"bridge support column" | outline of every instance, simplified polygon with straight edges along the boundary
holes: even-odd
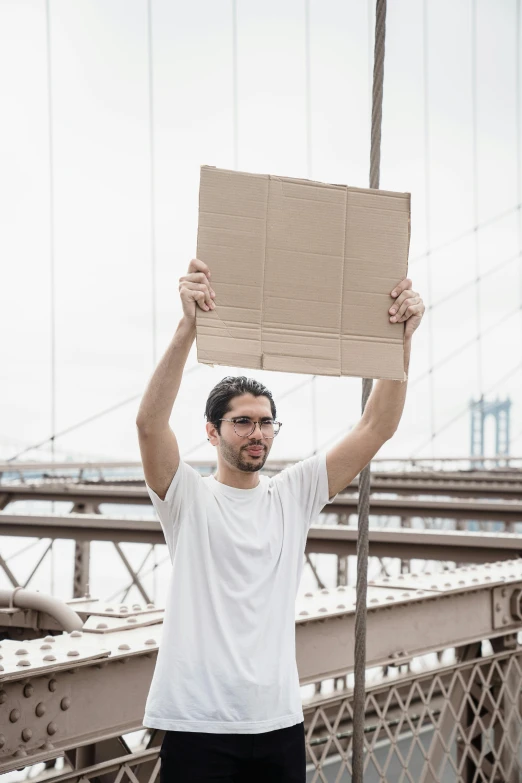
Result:
[[[77,598],[82,597],[88,594],[89,586],[90,562],[90,541],[80,540],[75,540],[75,547],[73,585],[73,598]],[[71,510],[72,513],[99,514],[99,504],[81,502],[75,504]]]

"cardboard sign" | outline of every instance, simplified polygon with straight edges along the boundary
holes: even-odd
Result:
[[[390,323],[388,311],[393,301],[389,292],[406,275],[410,232],[410,194],[364,189],[270,175],[252,174],[202,166],[200,183],[197,257],[209,265],[216,297],[216,309],[206,312],[197,307],[197,356],[201,363],[299,373],[404,380],[404,324]]]

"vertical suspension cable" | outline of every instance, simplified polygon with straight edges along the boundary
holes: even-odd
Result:
[[[311,108],[311,56],[310,33],[310,0],[305,0],[305,75],[306,131],[307,178],[312,180],[312,131]],[[316,455],[318,448],[317,394],[316,386],[317,382],[317,376],[313,375],[311,381],[312,434],[312,453]]]
[[[374,45],[374,20],[373,16],[374,0],[367,0],[367,33],[368,37],[367,42],[367,50],[368,54],[367,63],[368,71],[367,75],[368,83],[368,129],[371,125],[372,99],[372,84],[373,62],[372,56]]]
[[[232,0],[232,51],[233,61],[232,65],[233,75],[233,143],[234,169],[238,171],[238,68],[237,23],[237,0]]]
[[[369,463],[360,474],[358,510],[357,567],[355,629],[354,680],[352,766],[352,783],[363,783],[364,775],[364,738],[365,716],[366,623],[367,605],[367,585],[369,542],[369,518],[370,502],[371,466]],[[380,158],[384,68],[386,11],[386,0],[376,0],[375,38],[372,101],[370,168],[370,188],[378,189],[380,184]],[[373,386],[373,379],[362,379],[362,413],[364,411]]]
[[[517,157],[517,194],[518,216],[518,243],[519,263],[520,285],[520,296],[521,318],[522,320],[522,137],[522,58],[522,0],[517,0],[516,13],[516,38],[515,42],[516,50],[516,99]]]
[[[51,462],[55,462],[56,403],[56,324],[55,311],[56,307],[55,284],[55,204],[53,115],[52,72],[51,51],[51,25],[50,0],[46,0],[46,56],[48,99],[48,128],[49,150],[49,215],[50,237],[50,318],[51,388],[51,436],[50,440],[51,448]],[[51,513],[55,513],[55,502],[51,500]],[[51,546],[51,552],[54,545],[54,540]]]
[[[517,117],[516,121],[517,131],[517,193],[518,215],[518,250],[519,258],[518,267],[520,275],[520,316],[522,320],[522,137],[522,43],[522,0],[517,0],[515,43],[515,58],[516,76],[515,80],[517,95]]]
[[[471,45],[472,61],[471,65],[472,87],[472,149],[473,171],[473,209],[475,252],[476,296],[477,353],[478,398],[482,399],[483,387],[482,347],[481,332],[481,313],[480,280],[479,236],[478,181],[478,149],[477,126],[477,101],[478,97],[477,80],[477,13],[476,0],[472,0],[471,9]]]
[[[305,0],[305,67],[306,111],[306,141],[307,163],[307,176],[310,180],[312,176],[312,133],[311,110],[311,55],[310,32],[310,0]]]
[[[424,170],[425,182],[425,219],[426,253],[427,294],[428,302],[432,305],[432,268],[431,245],[431,204],[430,171],[429,90],[429,36],[428,13],[428,0],[424,0],[423,7],[423,70],[424,92],[424,154],[425,166]],[[432,310],[428,315],[428,350],[429,372],[429,400],[430,418],[431,456],[434,457],[435,433],[435,406],[433,363],[434,363]]]
[[[148,54],[148,76],[149,110],[149,152],[150,188],[150,229],[151,251],[151,276],[152,298],[152,359],[153,367],[156,367],[157,345],[157,308],[156,285],[156,231],[155,208],[155,157],[154,134],[154,103],[153,80],[153,43],[152,20],[152,0],[147,0]]]

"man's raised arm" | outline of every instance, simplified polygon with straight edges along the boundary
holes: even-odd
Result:
[[[326,458],[330,499],[348,486],[378,452],[384,443],[392,437],[397,430],[404,408],[407,386],[407,381],[380,380],[377,381],[369,397],[363,414],[357,425],[338,443],[328,451]],[[412,290],[412,282],[407,278],[397,284],[391,295],[395,300],[389,309],[389,322],[400,324],[405,323],[404,336],[404,370],[408,374],[412,336],[420,324],[425,310],[425,306],[419,294]]]
[[[179,389],[185,364],[196,334],[196,306],[200,307],[204,310],[214,309],[214,293],[210,281],[210,271],[205,263],[197,259],[192,259],[186,276],[180,278],[179,290],[183,308],[183,316],[171,342],[151,377],[141,402],[136,419],[142,463],[147,484],[163,499],[179,466],[180,456],[176,438],[169,424],[170,417]]]

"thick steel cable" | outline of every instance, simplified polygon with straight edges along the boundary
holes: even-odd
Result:
[[[363,783],[364,775],[365,683],[366,653],[366,617],[369,538],[370,482],[370,464],[361,472],[359,481],[357,563],[355,632],[353,726],[352,765],[352,783]],[[370,188],[378,189],[380,182],[380,157],[385,47],[386,0],[376,0],[376,12],[372,103],[370,168]],[[362,379],[362,412],[363,414],[374,383],[372,379]]]

